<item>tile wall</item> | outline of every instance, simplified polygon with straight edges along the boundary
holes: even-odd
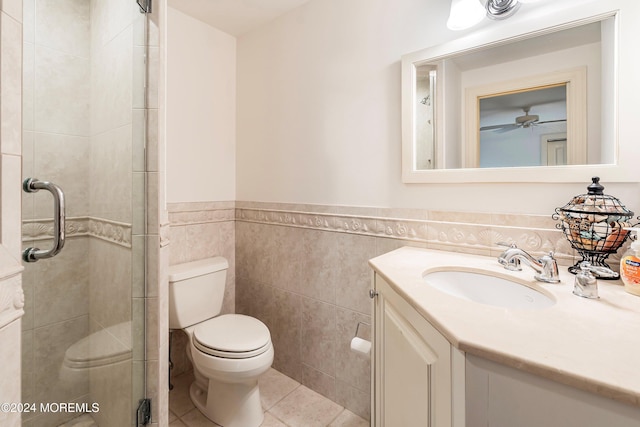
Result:
[[[146,148],[145,152],[146,166],[144,176],[146,199],[146,246],[146,266],[144,299],[144,308],[146,319],[144,334],[146,339],[144,363],[134,364],[134,369],[145,370],[145,396],[151,400],[152,414],[150,427],[167,426],[169,417],[168,360],[169,349],[168,330],[168,294],[167,269],[169,262],[169,219],[166,205],[165,182],[166,178],[165,137],[165,75],[166,71],[162,64],[166,64],[166,26],[167,0],[154,0],[152,4],[145,35],[147,47],[146,74]]]
[[[359,322],[371,323],[371,304],[368,294],[371,276],[367,261],[373,257],[405,245],[494,256],[498,254],[497,242],[516,242],[521,247],[535,254],[554,250],[562,260],[571,260],[570,248],[550,216],[535,216],[442,212],[434,211],[236,202],[236,243],[237,259],[236,308],[238,312],[254,315],[269,324],[276,351],[274,367],[366,419],[370,419],[370,368],[367,362],[350,351],[350,343]]]
[[[224,256],[229,262],[222,313],[231,313],[235,312],[235,210],[235,202],[204,202],[202,203],[169,203],[168,207],[170,224],[170,265],[188,262],[215,256]],[[171,358],[174,367],[171,371],[171,378],[181,374],[191,369],[191,365],[186,356],[187,339],[185,334],[180,331],[175,331],[172,335]]]
[[[370,413],[370,362],[350,352],[350,343],[359,322],[363,322],[358,335],[369,339],[371,317],[371,304],[368,294],[371,276],[367,261],[376,256],[405,245],[491,256],[496,256],[502,251],[497,242],[512,242],[538,257],[553,250],[561,265],[573,265],[573,252],[551,215],[522,215],[448,212],[404,209],[388,209],[247,202],[235,202],[235,217],[229,216],[230,203],[170,204],[171,232],[171,264],[230,251],[232,240],[235,236],[235,311],[259,318],[269,326],[275,348],[274,368],[368,420]],[[171,351],[177,375],[190,368],[184,354],[185,339],[178,338]],[[235,218],[235,234],[230,231]]]
[[[244,202],[170,204],[171,233],[171,264],[232,251],[232,239],[235,239],[235,311],[259,318],[269,326],[275,348],[274,368],[366,419],[370,418],[370,362],[350,352],[350,343],[359,322],[363,322],[358,335],[369,339],[371,318],[371,303],[368,296],[371,274],[367,262],[370,258],[405,245],[494,256],[502,252],[497,242],[513,242],[537,256],[553,250],[562,265],[573,264],[573,252],[550,215],[519,215],[480,213],[463,213],[419,210]],[[177,375],[190,368],[184,355],[186,340],[178,338],[171,351]],[[231,216],[228,209],[235,205],[235,216]],[[230,231],[235,219],[235,234]]]
[[[22,88],[22,0],[2,0],[0,4],[0,91],[2,95],[0,99],[0,362],[0,402],[20,402],[20,382],[21,370],[20,351],[21,317],[23,313],[24,302],[21,273],[20,252],[21,247],[20,232],[21,210],[20,206],[21,132],[22,112],[21,108]],[[0,425],[8,427],[19,427],[21,423],[20,413],[0,411]]]
[[[82,263],[72,262],[75,272],[64,281],[56,271],[41,264],[40,272],[33,271],[26,274],[54,280],[65,291],[52,294],[44,286],[38,299],[43,305],[53,296],[50,302],[73,314],[73,320],[47,315],[36,321],[34,310],[26,316],[22,327],[23,307],[36,308],[35,286],[22,284],[20,253],[26,241],[40,240],[50,225],[45,221],[34,221],[42,211],[39,203],[27,197],[24,224],[22,220],[21,189],[22,170],[26,174],[33,171],[35,147],[47,158],[45,168],[57,164],[58,149],[64,147],[72,162],[46,171],[64,181],[64,169],[72,168],[87,177],[90,163],[86,143],[86,120],[77,127],[61,132],[60,126],[70,126],[64,112],[57,110],[63,103],[44,100],[49,110],[36,113],[33,106],[38,88],[34,77],[37,66],[52,65],[86,64],[81,52],[92,39],[84,36],[76,46],[69,46],[66,35],[85,31],[86,19],[78,19],[78,14],[86,16],[88,2],[42,0],[41,10],[64,9],[76,14],[75,19],[45,26],[39,30],[43,45],[36,48],[35,0],[21,0],[1,0],[0,5],[0,121],[0,302],[0,402],[23,402],[35,397],[37,371],[33,366],[45,360],[36,359],[34,348],[35,322],[49,322],[67,328],[75,335],[62,341],[86,334],[89,329],[86,313],[79,313],[75,303],[89,299],[87,284],[88,269]],[[146,80],[147,91],[136,95],[136,101],[146,101],[146,109],[135,104],[133,132],[144,132],[144,124],[148,123],[146,161],[143,151],[133,152],[134,184],[148,192],[148,230],[139,229],[144,222],[143,210],[136,210],[133,221],[133,254],[144,266],[144,245],[148,246],[147,285],[133,290],[133,309],[148,315],[146,353],[144,348],[134,348],[133,371],[141,378],[147,376],[146,385],[138,385],[134,395],[146,395],[154,401],[152,426],[167,425],[168,396],[166,383],[167,361],[161,355],[167,354],[166,319],[157,314],[166,311],[166,288],[160,287],[166,280],[168,218],[164,206],[164,189],[156,183],[164,180],[163,135],[159,130],[163,125],[162,105],[164,72],[159,65],[162,42],[159,30],[164,23],[166,0],[157,0],[147,27],[140,27],[141,19],[137,19],[134,41],[134,56],[140,58],[144,42],[149,45],[148,58],[135,64]],[[82,192],[87,180],[78,179],[64,183],[74,201],[69,211],[73,216],[67,227],[69,239],[65,248],[66,259],[90,249],[92,240],[102,240],[94,246],[94,251],[103,251],[99,246],[121,245],[132,232],[122,228],[122,222],[88,217],[89,198]],[[76,78],[87,70],[83,65],[74,72],[51,74],[54,68],[42,68],[42,73],[60,84],[58,90],[69,90],[69,77]],[[55,332],[44,325],[37,341],[48,351],[63,346]],[[0,416],[0,424],[9,427],[23,426],[21,414],[2,412]],[[85,120],[89,111],[83,101],[67,106]],[[134,2],[127,0],[110,1],[128,15]],[[41,127],[36,137],[38,123],[52,125],[51,131]],[[84,84],[80,81],[76,91],[86,94]],[[46,390],[51,383],[42,377],[42,389]],[[139,278],[143,271],[135,269],[130,273]],[[22,357],[14,349],[21,348],[28,357]],[[64,98],[64,94],[54,91],[53,98]],[[61,353],[57,350],[46,354],[59,357]],[[105,244],[106,236],[111,236],[113,242]],[[94,206],[99,206],[101,200],[94,200]],[[54,34],[60,38],[45,39]],[[136,335],[145,334],[139,328]]]
[[[145,164],[143,143],[134,144],[134,139],[145,138],[144,58],[145,30],[144,17],[133,0],[24,0],[24,65],[23,178],[33,176],[57,183],[65,190],[68,239],[62,252],[54,259],[27,265],[23,283],[26,298],[26,310],[22,340],[23,360],[22,401],[43,402],[77,401],[98,402],[103,409],[93,415],[101,426],[118,426],[128,424],[133,415],[142,390],[132,391],[132,369],[136,378],[144,378],[144,321],[145,289],[143,280],[145,233],[143,210],[130,207],[143,205]],[[69,378],[61,376],[61,367],[66,349],[90,334],[123,323],[128,333],[124,336],[104,335],[112,340],[111,346],[132,346],[130,331],[136,333],[133,361]],[[51,198],[41,193],[23,196],[23,246],[50,246]],[[46,413],[42,414],[24,414],[25,426],[66,421],[75,414]],[[131,326],[133,312],[140,314]]]
[[[87,218],[89,213],[88,182],[90,146],[90,78],[91,74],[90,43],[90,2],[64,1],[57,8],[55,2],[24,0],[23,56],[23,148],[22,178],[32,177],[57,183],[65,190],[67,216],[73,218]],[[26,402],[56,402],[60,400],[83,401],[89,394],[89,378],[81,375],[76,380],[59,381],[60,369],[66,348],[89,334],[89,265],[82,255],[89,251],[90,243],[86,233],[79,233],[65,244],[65,249],[54,259],[43,260],[25,267],[23,285],[25,296],[25,315],[23,319],[22,350],[22,399]],[[48,229],[51,225],[51,197],[47,194],[41,192],[22,195],[23,247],[49,247],[51,243]],[[66,421],[70,415],[25,413],[23,419],[25,425],[33,425],[36,421],[54,423]],[[87,223],[86,219],[81,223],[84,230]]]
[[[133,281],[134,249],[132,233],[140,234],[140,230],[133,230],[132,206],[142,205],[144,187],[133,189],[133,172],[144,171],[144,163],[139,161],[134,166],[134,160],[140,157],[137,146],[143,147],[143,141],[134,141],[134,136],[141,137],[138,129],[144,126],[143,116],[133,112],[144,107],[143,86],[135,74],[137,60],[133,50],[143,43],[141,16],[135,3],[127,0],[90,0],[90,12],[90,96],[89,101],[90,147],[88,167],[90,190],[88,194],[90,223],[89,262],[89,334],[121,325],[127,333],[122,337],[109,333],[110,346],[124,346],[131,349],[132,343],[140,345],[139,340],[131,341],[131,331],[142,329],[142,318],[133,318],[134,285],[139,297],[143,287]],[[132,381],[139,380],[132,375],[132,361],[125,363],[118,363],[91,370],[89,377],[89,402],[99,402],[104,409],[91,415],[99,426],[127,426],[134,417],[137,401],[132,389]],[[132,350],[133,360],[141,357],[141,351]]]
[[[360,329],[360,337],[369,338],[371,319],[370,301],[366,293],[370,287],[370,274],[367,261],[378,253],[376,238],[264,223],[247,222],[240,220],[237,224],[237,311],[260,318],[270,329],[275,350],[274,368],[345,407],[365,419],[369,419],[369,389],[370,367],[368,361],[350,352],[350,343],[359,321],[366,323]]]

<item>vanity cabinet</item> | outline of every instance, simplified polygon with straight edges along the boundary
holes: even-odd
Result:
[[[600,300],[580,298],[572,294],[574,276],[564,269],[560,271],[561,282],[542,286],[529,279],[530,287],[539,286],[555,301],[553,306],[537,310],[495,307],[450,295],[425,282],[424,277],[436,271],[475,271],[498,277],[521,277],[523,272],[507,272],[491,257],[409,247],[403,247],[369,260],[375,295],[373,299],[372,426],[381,427],[419,426],[446,427],[640,427],[640,373],[633,357],[640,354],[640,342],[635,338],[640,327],[640,299],[627,293],[619,283],[600,281],[599,287]]]
[[[597,426],[640,427],[640,406],[627,404],[463,352],[456,348],[403,297],[398,293],[378,274],[374,272],[374,297],[373,376],[372,427],[488,427],[586,427]]]
[[[640,407],[610,399],[538,376],[472,355],[466,354],[466,407],[467,427],[591,427],[640,427]]]
[[[374,383],[374,409],[372,425],[376,427],[417,426],[447,427],[464,425],[464,393],[461,402],[458,398],[454,409],[453,396],[459,377],[464,381],[464,356],[456,349],[426,320],[379,276],[374,274],[374,286],[376,294],[374,302],[374,360],[372,364]],[[462,403],[462,412],[454,416],[454,410],[459,407],[458,403]],[[462,366],[457,362],[461,359]]]

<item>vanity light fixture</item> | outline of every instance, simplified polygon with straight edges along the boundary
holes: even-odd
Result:
[[[484,9],[478,0],[452,0],[451,5],[450,14],[447,23],[448,28],[455,31],[467,29],[479,23],[484,17],[486,13]]]
[[[520,6],[521,1],[517,0],[488,0],[486,5],[487,17],[490,19],[499,20],[506,19],[513,15],[517,11]]]
[[[486,0],[485,6],[483,7],[484,0],[452,0],[451,5],[450,14],[447,23],[447,27],[452,30],[463,30],[472,27],[481,21],[485,15],[490,19],[497,20],[507,19],[517,11],[521,3],[533,3],[540,0]]]

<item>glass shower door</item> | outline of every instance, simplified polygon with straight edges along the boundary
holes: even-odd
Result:
[[[22,402],[34,404],[35,411],[23,414],[23,426],[56,426],[83,421],[83,426],[122,427],[135,425],[135,412],[144,392],[145,208],[145,146],[146,124],[144,85],[145,81],[146,18],[134,0],[24,0],[23,51],[23,177],[49,181],[63,190],[65,202],[65,244],[56,256],[24,263],[25,314],[23,318],[22,383]],[[46,250],[54,244],[54,205],[50,193],[23,193],[23,246]]]

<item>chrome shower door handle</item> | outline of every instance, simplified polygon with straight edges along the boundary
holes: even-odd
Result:
[[[38,248],[31,247],[24,250],[22,256],[24,262],[35,262],[40,259],[46,258],[50,258],[58,254],[63,248],[65,241],[65,201],[64,194],[61,188],[53,183],[32,178],[26,178],[23,183],[23,190],[28,193],[34,193],[42,189],[49,191],[52,194],[54,203],[53,234],[53,247],[48,250],[42,250]]]

